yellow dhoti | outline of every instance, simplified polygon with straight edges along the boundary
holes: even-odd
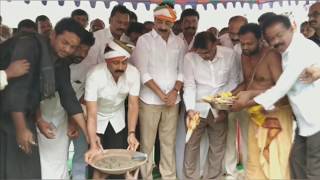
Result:
[[[248,158],[246,175],[248,179],[290,179],[289,168],[289,157],[292,141],[292,124],[293,122],[292,111],[289,105],[277,107],[274,111],[270,112],[262,112],[259,106],[256,106],[248,110],[251,120],[249,124],[248,145]]]

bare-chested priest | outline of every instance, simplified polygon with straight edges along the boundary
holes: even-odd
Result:
[[[246,173],[247,179],[289,179],[289,157],[292,140],[292,112],[289,104],[287,98],[282,99],[277,105],[277,108],[273,111],[264,111],[262,107],[258,105],[247,107],[247,102],[255,96],[275,85],[275,84],[282,72],[281,59],[281,55],[274,50],[262,46],[261,33],[260,27],[256,24],[250,23],[242,27],[239,32],[242,51],[242,56],[241,61],[243,70],[244,80],[232,93],[238,95],[238,99],[232,107],[233,111],[239,111],[240,109],[247,108],[250,118],[248,134],[248,159]]]

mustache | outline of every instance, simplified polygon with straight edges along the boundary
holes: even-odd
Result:
[[[169,31],[164,29],[159,29],[160,32],[164,32],[164,33]]]
[[[309,23],[318,23],[314,20],[310,20],[312,21],[309,21]]]
[[[193,27],[188,27],[184,29],[188,30],[195,30],[197,28]]]
[[[279,44],[274,45],[274,48],[278,48],[279,46],[283,45],[283,43],[279,43]]]
[[[124,73],[124,70],[116,70],[115,73]]]
[[[118,28],[117,31],[121,31],[124,32],[126,30],[122,28]]]

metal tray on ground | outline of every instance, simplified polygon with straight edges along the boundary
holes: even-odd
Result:
[[[101,153],[93,157],[93,161],[89,164],[96,169],[104,173],[109,174],[117,175],[124,174],[128,171],[132,171],[138,168],[142,165],[146,163],[147,159],[147,155],[143,153],[139,152],[135,152],[124,149],[107,149],[109,150],[105,150]],[[117,166],[117,160],[126,161],[129,163],[126,165],[121,165]]]

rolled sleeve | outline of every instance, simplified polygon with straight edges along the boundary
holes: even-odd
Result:
[[[143,84],[147,82],[152,79],[152,78],[149,73],[145,73],[145,75],[144,73],[141,79],[141,80]]]
[[[234,51],[230,57],[229,62],[229,67],[231,70],[229,74],[228,82],[224,88],[224,91],[230,91],[237,87],[237,86],[239,83],[239,78],[241,75],[240,69],[238,65],[236,57],[236,53]]]
[[[194,76],[192,59],[188,54],[185,56],[184,63],[183,71],[184,75],[184,92],[183,97],[187,112],[189,110],[195,109],[196,101],[196,87],[195,78]]]
[[[183,82],[184,80],[184,78],[182,77],[184,77],[182,73],[179,73],[177,77],[177,81],[179,81]]]
[[[184,80],[183,76],[184,70],[183,71],[184,67],[183,63],[184,61],[185,51],[183,51],[181,50],[179,54],[178,65],[178,72],[177,81],[179,81],[183,82]],[[183,41],[181,39],[180,45],[181,43],[181,49],[185,49],[185,46]]]
[[[97,101],[98,95],[98,89],[99,85],[98,81],[96,77],[97,77],[96,75],[95,68],[93,68],[88,74],[87,76],[85,88],[85,94],[84,99],[87,101]]]
[[[134,69],[133,73],[132,75],[134,76],[133,80],[134,78],[132,86],[129,91],[129,94],[132,96],[139,96],[140,88],[140,76],[138,70]]]
[[[8,83],[7,80],[7,76],[5,71],[1,70],[0,73],[0,90],[2,90],[6,87]]]
[[[144,37],[140,37],[137,42],[137,44],[132,55],[132,59],[135,65],[139,71],[141,76],[141,81],[143,84],[149,81],[149,80],[153,79],[150,74],[148,70],[149,62],[149,56],[150,48],[147,46],[149,43],[145,41]]]

